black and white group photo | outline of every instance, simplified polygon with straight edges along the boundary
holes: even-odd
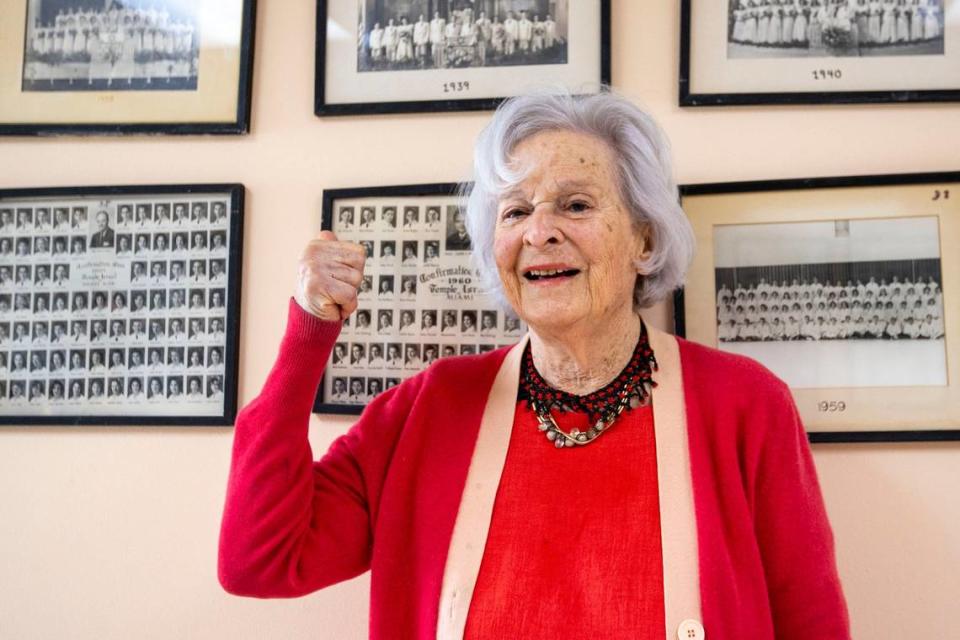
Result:
[[[944,33],[944,0],[729,0],[727,48],[729,58],[884,56],[941,55],[945,52]]]
[[[938,226],[936,218],[893,218],[887,219],[728,226],[715,228],[715,289],[717,337],[719,348],[755,357],[795,387],[936,385],[945,383],[945,322]]]
[[[359,12],[357,70],[362,72],[523,65],[565,64],[568,56],[568,0],[358,0]]]
[[[219,199],[189,200],[133,198],[0,202],[0,414],[37,415],[113,415],[121,412],[152,415],[220,413],[224,400],[227,347],[229,214],[228,201]]]
[[[385,198],[353,199],[336,203],[331,212],[332,228],[340,239],[360,243],[367,253],[364,277],[358,288],[358,310],[344,321],[340,341],[334,347],[321,393],[326,403],[362,406],[381,391],[419,372],[441,357],[483,353],[512,344],[522,337],[524,328],[517,317],[499,307],[492,298],[481,291],[470,258],[471,242],[462,213],[451,197],[436,198],[424,197],[389,199]]]
[[[22,91],[149,90],[197,90],[199,69],[199,36],[196,3],[165,0],[29,0],[28,5],[22,86]]]

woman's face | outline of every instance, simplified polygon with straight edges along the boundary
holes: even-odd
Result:
[[[514,149],[511,161],[528,176],[515,189],[503,195],[498,205],[494,241],[494,256],[507,299],[523,320],[536,329],[547,330],[568,328],[580,324],[602,324],[632,312],[633,292],[638,272],[633,261],[646,258],[648,249],[641,232],[635,227],[619,193],[614,155],[605,143],[591,136],[567,131],[546,131],[525,140]]]

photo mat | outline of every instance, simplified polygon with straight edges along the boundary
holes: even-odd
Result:
[[[334,231],[339,239],[359,243],[367,249],[364,279],[358,291],[358,308],[345,322],[328,364],[314,405],[317,413],[358,413],[367,402],[381,392],[422,371],[438,358],[482,353],[516,343],[526,331],[525,325],[511,312],[498,305],[491,295],[482,290],[470,256],[471,242],[460,213],[454,183],[326,191],[324,195],[323,228]]]
[[[72,189],[0,191],[0,424],[230,424],[236,411],[236,374],[242,210],[242,188],[237,185],[218,186]]]
[[[812,440],[829,441],[960,439],[960,394],[957,343],[960,338],[960,251],[960,174],[946,173],[682,186],[683,206],[694,227],[698,249],[675,309],[678,333],[709,346],[745,355],[759,361],[789,385]]]

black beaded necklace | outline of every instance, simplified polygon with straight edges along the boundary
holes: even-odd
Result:
[[[613,381],[592,393],[580,396],[555,389],[545,381],[535,366],[530,345],[526,346],[522,363],[518,399],[525,402],[538,417],[538,427],[557,448],[588,444],[607,431],[618,417],[625,411],[649,402],[650,390],[657,385],[652,379],[653,371],[657,371],[657,362],[649,343],[645,325],[641,324],[641,333],[629,363]],[[552,410],[563,412],[583,412],[594,425],[583,432],[575,429],[568,433],[561,430],[551,414]]]

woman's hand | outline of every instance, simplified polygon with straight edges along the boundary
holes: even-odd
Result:
[[[323,320],[334,321],[346,319],[357,307],[357,291],[362,281],[366,255],[364,247],[355,243],[338,241],[333,231],[321,231],[319,235],[306,246],[299,261],[298,278],[294,299],[304,310]]]

